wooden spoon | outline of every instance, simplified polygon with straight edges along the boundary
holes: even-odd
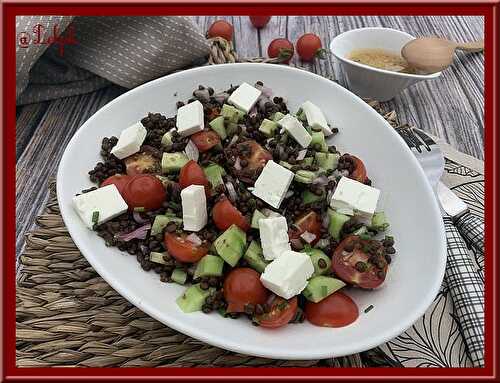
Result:
[[[408,64],[420,73],[427,74],[438,72],[443,70],[452,64],[454,52],[457,49],[472,53],[475,52],[480,52],[484,50],[484,40],[468,43],[458,43],[448,40],[435,37],[425,37],[415,39],[406,44],[401,50],[401,54]]]

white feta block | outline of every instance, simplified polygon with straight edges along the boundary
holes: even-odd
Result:
[[[320,108],[311,102],[306,100],[301,106],[301,108],[305,113],[308,124],[311,128],[321,129],[326,137],[332,134],[332,130],[331,130],[325,117]]]
[[[330,206],[334,209],[340,212],[352,212],[364,220],[370,221],[376,209],[380,194],[380,190],[351,179],[347,177],[342,177],[339,182],[331,199]]]
[[[200,101],[196,100],[185,105],[179,108],[177,112],[176,123],[177,130],[180,135],[184,137],[188,136],[203,130],[204,128],[204,115],[203,106]]]
[[[128,208],[127,204],[120,194],[114,183],[83,194],[73,197],[73,202],[75,210],[87,227],[91,229],[93,228],[94,223],[99,225],[126,212]]]
[[[249,84],[244,82],[232,93],[228,99],[228,102],[246,113],[248,113],[256,103],[258,99],[262,92]]]
[[[256,181],[253,189],[251,193],[275,208],[278,208],[283,200],[294,177],[294,173],[282,166],[271,160],[266,163],[266,164]]]
[[[314,269],[311,259],[306,253],[302,253],[289,250],[284,252],[281,256],[267,265],[260,279],[264,286],[282,298],[289,299],[301,293],[307,285],[307,280],[312,276]]]
[[[181,191],[181,196],[183,216],[183,224],[184,230],[197,232],[203,228],[207,223],[208,218],[207,215],[207,211],[205,189],[203,185],[191,185]]]
[[[122,131],[118,140],[117,144],[111,149],[111,153],[115,155],[117,158],[122,159],[132,155],[138,152],[146,136],[147,131],[142,124],[139,122],[135,124]]]
[[[291,249],[288,234],[288,228],[286,218],[282,216],[266,218],[259,219],[259,229],[261,242],[261,246],[263,250],[263,255],[266,260],[272,260],[278,258],[283,252]]]
[[[278,124],[290,135],[304,148],[307,148],[311,142],[312,137],[305,128],[299,120],[295,117],[289,114],[278,121]]]

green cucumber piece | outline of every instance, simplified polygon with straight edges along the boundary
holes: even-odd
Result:
[[[279,121],[280,120],[284,117],[285,117],[285,114],[284,114],[280,112],[278,112],[274,113],[271,117],[271,120],[275,122]]]
[[[223,176],[227,173],[226,172],[224,168],[217,164],[213,163],[204,168],[203,169],[205,174],[213,189],[217,188],[219,185],[223,185],[224,183],[222,176]]]
[[[170,148],[171,147],[173,143],[172,140],[172,134],[174,130],[175,129],[172,129],[170,130],[164,134],[161,140],[161,145],[166,148]]]
[[[304,170],[299,170],[295,173],[294,180],[298,182],[307,184],[311,184],[313,180],[318,176],[315,172]]]
[[[227,134],[224,122],[224,116],[219,116],[209,122],[209,125],[220,137],[223,141],[227,136]]]
[[[253,240],[250,244],[244,255],[244,258],[250,266],[258,272],[263,273],[266,267],[269,262],[266,261],[263,256],[263,252],[261,247],[257,241]]]
[[[333,170],[337,168],[338,162],[340,155],[336,153],[330,153],[316,152],[315,155],[315,160],[317,165],[321,168],[325,170]]]
[[[279,166],[280,165],[290,170],[292,169],[293,165],[292,165],[289,163],[285,161],[280,160],[279,162]]]
[[[314,270],[313,276],[316,276],[326,274],[330,271],[331,267],[331,261],[329,257],[321,250],[316,248],[311,248],[304,250],[311,258],[313,264]],[[322,259],[324,262],[325,267],[321,267],[318,262]]]
[[[172,272],[171,277],[172,281],[173,281],[181,285],[183,285],[186,283],[187,279],[187,272],[179,268],[177,268]]]
[[[234,136],[237,132],[238,128],[238,124],[237,123],[229,122],[227,125],[226,131],[228,136]]]
[[[214,245],[217,253],[221,258],[233,267],[235,266],[243,255],[245,249],[246,243],[246,233],[242,231],[239,227],[234,224],[230,227],[223,233],[214,241]]]
[[[305,157],[301,162],[300,160],[300,164],[303,166],[309,166],[313,165],[314,158],[312,157]]]
[[[233,106],[228,104],[224,104],[222,107],[221,112],[221,116],[223,116],[228,122],[237,123],[243,119],[245,115],[246,114],[242,111]]]
[[[307,205],[320,201],[325,197],[325,193],[323,191],[322,195],[317,195],[309,190],[305,190],[302,194],[302,200],[305,205]]]
[[[251,224],[251,228],[258,229],[259,229],[259,220],[263,218],[267,218],[266,215],[257,209],[255,209],[252,216]]]
[[[372,218],[371,224],[371,228],[375,229],[377,231],[386,231],[387,229],[390,225],[386,218],[385,213],[381,211],[382,212],[375,212]]]
[[[306,287],[302,293],[306,299],[315,303],[319,302],[336,291],[342,288],[346,285],[344,282],[339,279],[323,276],[315,276],[310,279]]]
[[[212,287],[206,290],[201,289],[200,284],[189,286],[181,296],[177,298],[176,302],[180,309],[185,313],[189,313],[197,311],[200,311],[206,299],[214,290]]]
[[[331,209],[328,209],[329,221],[329,225],[328,227],[329,233],[337,242],[340,238],[340,233],[343,226],[350,218],[349,216],[339,213]]]
[[[157,215],[154,220],[151,229],[151,235],[154,236],[162,233],[164,228],[171,222],[178,223],[182,223],[183,221],[182,219],[175,216],[164,214],[166,215]]]
[[[313,131],[311,135],[312,137],[311,143],[310,143],[309,147],[315,148],[317,144],[318,145],[320,149],[321,153],[322,152],[328,153],[328,147],[325,140],[324,133],[321,131]]]
[[[185,154],[181,152],[176,152],[172,153],[163,153],[161,164],[163,174],[164,173],[175,173],[179,171],[189,160]]]
[[[263,133],[266,137],[273,137],[278,127],[278,125],[275,121],[267,120],[269,119],[264,119],[261,124],[259,128],[259,131]]]
[[[163,257],[169,254],[166,252],[150,252],[149,260],[152,262],[162,264],[167,264],[164,259]]]
[[[221,257],[212,255],[205,255],[197,264],[194,276],[195,279],[200,277],[211,276],[222,276],[224,261]]]
[[[307,122],[307,118],[305,112],[304,112],[301,107],[297,112],[296,114],[296,118],[303,122]]]

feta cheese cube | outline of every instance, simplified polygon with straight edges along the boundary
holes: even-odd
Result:
[[[301,109],[304,111],[309,126],[312,128],[322,129],[325,136],[328,136],[332,134],[332,131],[328,125],[327,121],[325,117],[320,108],[311,102],[307,101],[301,105]]]
[[[261,242],[264,258],[267,260],[272,260],[278,258],[283,252],[291,249],[288,234],[288,228],[286,218],[282,216],[277,217],[263,218],[259,219],[259,229]]]
[[[228,102],[246,113],[248,113],[256,103],[258,99],[262,92],[249,84],[244,82],[232,93],[228,99]]]
[[[285,131],[295,139],[303,148],[307,148],[311,142],[312,137],[297,118],[289,114],[278,121],[278,124],[285,129]]]
[[[196,100],[185,105],[179,108],[177,112],[176,123],[177,130],[180,135],[184,137],[191,135],[204,129],[204,113],[203,106],[200,101]]]
[[[302,253],[289,250],[284,252],[281,256],[267,265],[260,279],[264,286],[282,298],[289,299],[301,293],[307,285],[307,280],[312,276],[314,269],[311,259],[306,253]]]
[[[266,164],[256,181],[252,193],[253,194],[275,208],[278,208],[283,200],[294,177],[294,173],[271,160],[266,163]]]
[[[140,122],[133,125],[122,131],[119,138],[117,143],[111,150],[111,154],[114,154],[117,158],[122,159],[132,155],[138,152],[146,136],[147,131]]]
[[[88,228],[92,229],[94,224],[99,225],[126,212],[128,208],[127,204],[120,194],[114,183],[83,194],[73,197],[73,201],[74,207],[77,213]]]
[[[334,209],[340,212],[347,212],[351,211],[364,220],[370,221],[376,209],[380,194],[380,190],[351,179],[347,177],[342,177],[337,186],[330,202],[330,206]]]
[[[181,191],[181,196],[183,216],[183,222],[184,230],[197,232],[203,228],[207,223],[208,218],[207,215],[207,211],[205,189],[203,185],[191,185]]]

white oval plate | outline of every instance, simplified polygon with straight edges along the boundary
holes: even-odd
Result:
[[[71,236],[82,253],[99,274],[118,292],[141,310],[172,328],[212,345],[244,354],[281,359],[313,359],[347,355],[369,349],[387,341],[403,332],[422,315],[436,296],[444,274],[446,254],[444,230],[440,213],[431,188],[418,162],[395,131],[370,107],[355,95],[333,82],[315,74],[285,66],[265,64],[226,64],[191,69],[157,79],[132,90],[114,100],[95,113],[76,133],[65,150],[57,173],[57,194],[62,216]],[[161,283],[157,274],[143,271],[133,256],[105,246],[103,240],[83,225],[72,207],[72,196],[91,185],[87,173],[99,160],[100,142],[104,136],[119,135],[121,130],[138,121],[149,112],[159,112],[169,117],[176,113],[175,101],[188,99],[199,83],[220,90],[245,81],[252,84],[259,80],[273,89],[275,94],[286,98],[291,111],[295,111],[302,102],[310,100],[321,108],[329,121],[341,130],[336,139],[341,152],[347,151],[363,159],[374,185],[383,191],[382,206],[388,216],[396,243],[397,253],[390,267],[385,285],[376,291],[361,291],[354,289],[348,291],[360,308],[360,318],[352,325],[337,329],[316,327],[308,323],[289,325],[276,331],[252,326],[248,320],[224,319],[216,313],[209,315],[201,313],[183,314],[174,301],[183,291],[183,286]],[[375,306],[368,314],[362,311],[369,305]]]

